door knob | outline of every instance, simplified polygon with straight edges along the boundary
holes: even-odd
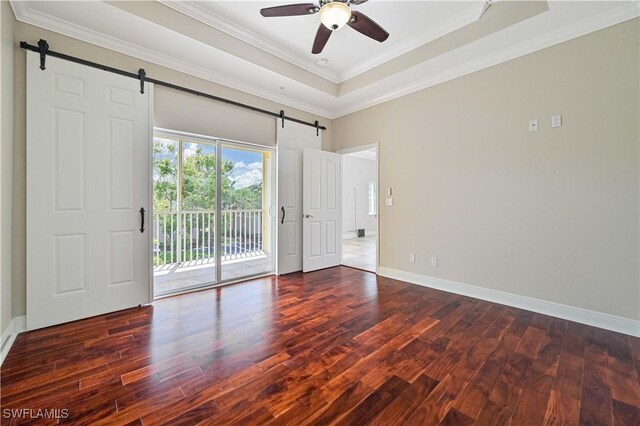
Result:
[[[303,214],[303,217],[307,219],[309,218],[313,218],[313,216],[308,214]]]

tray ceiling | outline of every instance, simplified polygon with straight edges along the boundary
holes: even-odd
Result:
[[[382,44],[366,37],[347,27],[332,34],[330,41],[321,54],[311,55],[311,48],[319,22],[319,15],[270,18],[263,18],[259,12],[261,8],[292,3],[296,0],[274,1],[220,1],[204,2],[182,1],[161,1],[165,5],[225,31],[235,36],[285,57],[293,59],[300,64],[308,64],[311,70],[336,82],[341,82],[379,64],[477,20],[484,4],[484,0],[462,1],[397,1],[373,0],[351,8],[366,14],[389,32],[391,37]],[[327,66],[317,66],[316,60],[327,59]]]

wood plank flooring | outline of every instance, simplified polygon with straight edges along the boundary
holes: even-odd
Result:
[[[68,409],[68,416],[59,423],[132,425],[259,424],[294,425],[304,424],[523,425],[640,425],[640,339],[496,304],[412,285],[353,269],[341,267],[311,273],[261,279],[222,288],[160,300],[153,305],[21,334],[1,367],[2,424],[55,424],[59,419],[6,419],[6,409]]]

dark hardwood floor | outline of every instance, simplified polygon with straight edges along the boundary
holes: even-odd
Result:
[[[149,306],[21,334],[1,368],[2,409],[68,409],[69,416],[60,423],[85,424],[166,424],[176,425],[213,424],[300,424],[531,425],[554,424],[640,425],[640,339],[496,304],[412,285],[352,269],[340,267],[312,273],[262,279],[222,288],[161,300]],[[54,424],[56,420],[37,419],[33,424]]]

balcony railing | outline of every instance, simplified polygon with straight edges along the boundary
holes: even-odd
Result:
[[[153,232],[154,264],[156,268],[171,264],[196,261],[211,262],[215,261],[215,226],[215,210],[200,210],[198,211],[168,212],[154,212],[153,219]],[[221,215],[221,253],[223,261],[264,256],[263,209],[258,210],[222,210]]]

